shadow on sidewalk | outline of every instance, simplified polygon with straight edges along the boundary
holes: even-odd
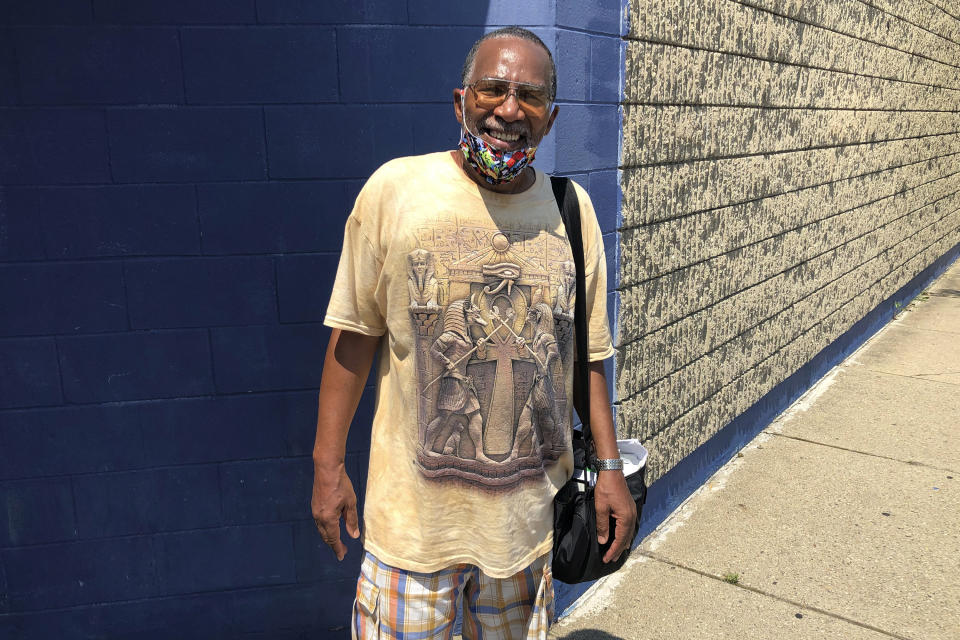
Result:
[[[950,289],[943,289],[941,290],[933,291],[929,292],[928,296],[935,297],[951,297],[960,298],[960,290]]]
[[[557,636],[556,640],[625,640],[619,636],[616,636],[604,631],[597,629],[579,629],[561,637]]]

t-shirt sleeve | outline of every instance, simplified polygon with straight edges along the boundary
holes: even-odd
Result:
[[[371,233],[376,230],[366,228],[374,225],[367,222],[371,214],[376,215],[370,209],[372,200],[378,200],[370,192],[369,180],[346,223],[343,246],[332,292],[324,320],[326,326],[373,336],[383,335],[386,331],[385,313],[380,298],[383,257],[371,239]]]
[[[588,195],[579,185],[575,185],[580,207],[582,236],[583,234],[585,270],[586,306],[588,318],[588,361],[598,361],[606,359],[615,354],[609,326],[607,307],[607,284],[606,261],[602,233],[591,201]]]

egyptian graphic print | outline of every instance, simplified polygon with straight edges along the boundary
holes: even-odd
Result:
[[[417,230],[418,248],[408,254],[408,285],[411,318],[415,328],[419,431],[417,464],[427,478],[455,478],[489,488],[505,487],[544,473],[544,465],[558,459],[569,447],[570,429],[564,370],[571,366],[575,273],[566,239],[543,232],[523,232],[448,225]]]

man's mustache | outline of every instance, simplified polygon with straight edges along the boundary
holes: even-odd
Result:
[[[509,123],[496,116],[491,116],[481,123],[484,128],[501,132],[529,137],[529,131],[528,127],[522,124]]]

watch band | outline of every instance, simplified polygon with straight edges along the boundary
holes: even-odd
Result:
[[[619,457],[614,459],[597,459],[597,471],[614,470],[623,470],[623,460]]]

